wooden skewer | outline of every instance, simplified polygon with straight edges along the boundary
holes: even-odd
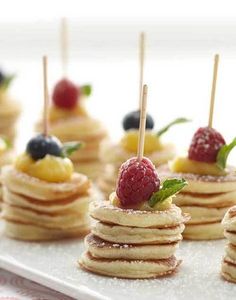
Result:
[[[48,91],[47,68],[47,56],[43,56],[43,80],[44,98],[44,110],[43,127],[43,132],[45,136],[48,136],[48,112],[49,100]]]
[[[68,61],[68,23],[66,18],[62,18],[61,21],[61,32],[60,30],[61,38],[61,52],[62,70],[63,74],[66,78],[67,73]]]
[[[147,85],[144,85],[142,90],[143,90],[141,105],[140,110],[140,118],[139,133],[138,144],[138,148],[137,157],[139,162],[141,161],[144,153],[145,132],[146,126],[146,113],[147,99],[147,95],[148,89]]]
[[[217,78],[218,68],[219,58],[219,54],[216,54],[214,60],[213,80],[212,83],[211,97],[210,104],[209,116],[208,125],[210,127],[212,127],[213,121],[214,108],[215,98],[216,86]]]
[[[144,69],[145,51],[145,33],[143,32],[140,33],[139,50],[139,64],[140,70],[139,87],[139,109],[141,109],[142,96],[143,92],[142,93],[143,85]]]

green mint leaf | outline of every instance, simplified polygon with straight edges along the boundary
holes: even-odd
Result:
[[[178,118],[168,124],[164,127],[160,129],[157,133],[158,138],[159,137],[169,130],[173,125],[184,123],[192,121],[191,120],[184,118]]]
[[[92,91],[92,86],[90,85],[84,85],[80,87],[80,88],[82,95],[89,96],[91,95]]]
[[[69,156],[74,152],[81,148],[84,144],[80,142],[66,142],[68,143],[64,143],[62,149],[62,156],[65,157]]]
[[[236,146],[236,139],[235,137],[231,143],[227,145],[223,145],[220,149],[217,155],[217,166],[222,170],[224,170],[225,169],[228,157],[228,156],[233,148]]]
[[[3,90],[7,90],[10,85],[10,84],[13,80],[15,77],[15,75],[9,75],[8,77],[7,75],[1,83],[0,88]]]
[[[6,137],[4,136],[0,136],[0,138],[4,143],[6,145],[6,149],[8,149],[12,148],[12,144],[10,140]]]
[[[175,194],[185,187],[187,185],[187,181],[184,179],[180,179],[174,178],[176,179],[168,179],[164,181],[162,186],[160,190],[154,193],[149,200],[148,203],[150,207],[154,207],[158,202],[162,202],[171,196]]]

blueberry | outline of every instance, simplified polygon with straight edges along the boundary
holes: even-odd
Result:
[[[124,130],[135,129],[139,129],[140,113],[140,111],[139,110],[128,113],[124,118],[123,121],[123,126]],[[146,119],[146,129],[153,129],[154,125],[154,121],[151,115],[147,114]]]
[[[62,145],[60,141],[55,137],[51,136],[45,136],[41,134],[40,134],[35,137],[31,139],[28,143],[26,148],[26,152],[35,160],[41,159],[45,157],[48,154],[55,156],[61,156],[62,154]]]

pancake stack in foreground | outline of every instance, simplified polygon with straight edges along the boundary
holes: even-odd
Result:
[[[20,106],[18,102],[11,99],[11,98],[8,94],[8,89],[10,84],[14,77],[15,76],[9,76],[5,74],[3,74],[0,70],[0,136],[4,136],[5,137],[12,142],[13,142],[16,134],[16,130],[15,125],[20,113]]]
[[[70,147],[77,149],[77,144],[67,145],[65,149],[57,139],[49,136],[39,135],[28,142],[26,152],[18,157],[14,165],[4,167],[2,172],[3,188],[3,208],[2,215],[5,225],[5,234],[12,238],[27,240],[50,240],[64,238],[81,236],[88,232],[89,227],[88,210],[88,206],[92,196],[88,178],[84,175],[73,172],[73,166],[70,160],[64,157]]]
[[[99,158],[100,145],[101,143],[107,135],[107,131],[101,122],[91,117],[88,113],[85,107],[86,98],[90,93],[90,86],[83,86],[79,87],[67,79],[63,79],[56,84],[53,93],[53,102],[49,110],[50,132],[53,135],[57,137],[63,142],[74,141],[72,140],[84,142],[84,147],[78,151],[76,151],[72,154],[71,159],[73,161],[75,170],[86,175],[93,180],[97,179],[103,172],[104,165]],[[41,123],[38,128],[41,132]]]
[[[178,190],[182,188],[186,183],[181,180],[177,180],[165,182],[169,187],[166,198],[162,198],[161,194],[165,188],[165,183],[160,190],[158,177],[154,166],[147,158],[143,158],[140,162],[136,158],[132,158],[121,166],[116,193],[111,194],[110,201],[91,204],[90,214],[97,222],[92,228],[92,232],[85,239],[86,251],[81,257],[79,261],[81,267],[92,272],[108,276],[124,278],[154,278],[170,274],[174,272],[180,263],[174,254],[182,238],[181,234],[184,229],[184,224],[188,219],[187,215],[182,215],[181,209],[171,203],[171,196]]]
[[[223,259],[222,264],[222,276],[227,280],[236,283],[236,206],[230,208],[224,217],[222,224],[224,228],[224,234],[229,243],[227,244],[226,249],[226,253]]]
[[[179,177],[184,178],[188,181],[188,185],[173,199],[175,204],[183,210],[191,215],[191,220],[186,224],[186,228],[183,234],[185,239],[202,240],[220,239],[224,237],[223,232],[223,228],[221,224],[222,219],[228,209],[232,206],[236,204],[236,177],[235,168],[229,167],[226,168],[227,152],[234,146],[235,141],[228,145],[226,145],[222,135],[212,128],[207,127],[198,129],[193,138],[189,151],[188,157],[177,157],[169,166],[160,166],[159,173],[162,180],[171,177]]]

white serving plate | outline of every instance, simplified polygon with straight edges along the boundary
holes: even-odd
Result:
[[[183,300],[187,299],[196,300],[203,299],[218,300],[235,299],[236,291],[236,285],[224,281],[220,276],[220,269],[221,259],[224,252],[225,240],[205,242],[182,242],[177,255],[183,260],[178,273],[173,276],[152,280],[124,280],[99,276],[84,271],[78,268],[76,262],[79,256],[84,249],[83,240],[70,240],[57,242],[43,243],[22,242],[8,239],[2,235],[0,245],[0,267],[63,293],[76,299],[82,300],[99,299],[113,299],[111,300],[132,299],[138,300],[140,299]]]

